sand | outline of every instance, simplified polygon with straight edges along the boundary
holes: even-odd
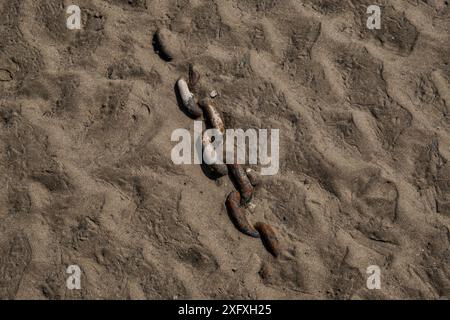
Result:
[[[0,299],[434,299],[450,297],[450,116],[450,8],[446,1],[388,0],[219,0],[76,0],[82,11],[82,31],[67,30],[65,8],[73,1],[45,0],[1,0],[0,5],[0,287]],[[238,233],[226,213],[225,198],[235,188],[227,177],[210,180],[199,165],[174,165],[171,160],[171,132],[179,127],[193,131],[193,120],[180,110],[173,87],[178,77],[187,75],[188,63],[193,63],[201,75],[201,91],[217,90],[215,100],[228,128],[280,128],[280,169],[278,175],[266,176],[254,196],[255,209],[248,213],[248,220],[268,222],[276,231],[284,252],[275,259],[258,240]],[[166,28],[175,40],[174,59],[168,62],[155,53],[152,41],[157,28]],[[366,29],[366,7],[378,3],[382,8],[382,30]],[[77,264],[81,269],[81,290],[68,290],[66,267]],[[381,268],[381,290],[368,290],[366,269],[373,264]]]

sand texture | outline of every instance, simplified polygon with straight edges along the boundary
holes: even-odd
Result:
[[[450,7],[445,0],[103,0],[0,0],[0,299],[16,299],[434,299],[450,297]],[[227,176],[214,180],[207,177],[200,165],[174,165],[171,160],[171,131],[183,127],[193,132],[194,121],[180,109],[174,89],[177,78],[187,75],[189,63],[193,63],[200,76],[198,96],[215,89],[218,95],[214,100],[228,128],[280,129],[280,169],[277,175],[264,177],[256,191],[248,220],[269,223],[277,234],[283,251],[276,259],[256,239],[237,232],[227,213],[224,200],[235,188]],[[167,31],[172,61],[156,53],[152,40],[159,27]],[[75,2],[82,9],[82,31],[67,29],[65,8]],[[382,30],[368,30],[366,8],[373,3],[382,6]],[[66,267],[77,264],[82,270],[80,291],[66,288]],[[381,290],[368,290],[366,268],[372,264],[381,267]]]

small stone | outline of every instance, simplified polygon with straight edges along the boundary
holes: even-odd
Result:
[[[218,93],[216,90],[214,90],[210,92],[210,97],[213,98],[217,97]]]

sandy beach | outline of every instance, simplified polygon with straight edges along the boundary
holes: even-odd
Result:
[[[444,0],[109,0],[0,0],[0,257],[0,299],[450,299],[450,5]],[[276,258],[268,252],[260,240],[238,232],[228,216],[224,199],[236,188],[227,176],[211,180],[200,165],[175,165],[171,159],[171,132],[181,127],[193,132],[194,121],[181,110],[174,89],[178,77],[187,75],[190,62],[201,77],[195,92],[198,99],[216,89],[214,100],[227,128],[280,129],[279,173],[264,177],[255,191],[248,219],[252,224],[262,220],[274,227],[283,252]],[[154,34],[161,27],[169,33],[173,59],[168,61],[155,51]],[[66,8],[73,3],[81,8],[82,30],[68,30]],[[66,267],[77,264],[81,270],[81,289],[71,291],[66,284]],[[369,30],[366,25],[368,5],[381,6],[381,30]],[[381,290],[367,288],[367,267],[376,265],[381,269]]]

